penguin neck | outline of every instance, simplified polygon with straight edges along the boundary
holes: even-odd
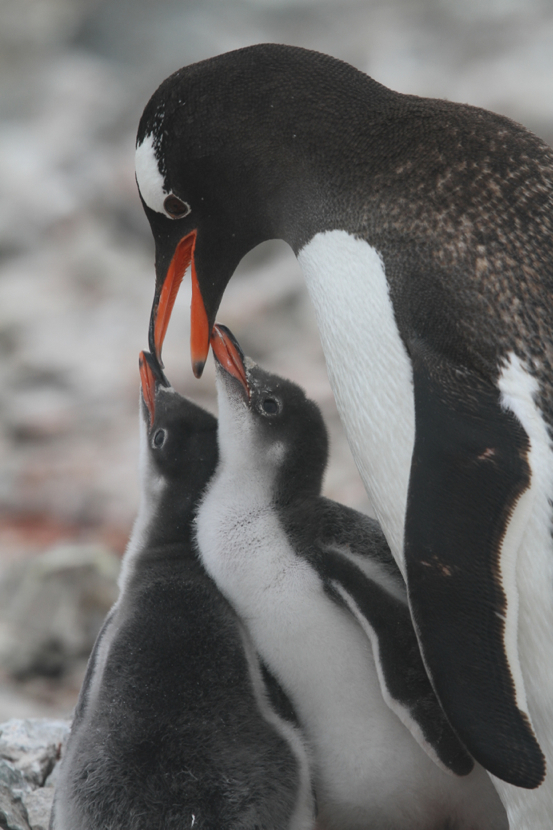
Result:
[[[148,566],[162,567],[163,562],[180,563],[184,566],[196,559],[193,538],[193,519],[197,498],[179,501],[177,490],[168,496],[166,492],[161,492],[161,498],[155,499],[150,493],[147,497],[143,494],[140,507],[125,554],[119,579],[119,587],[121,592],[144,573]]]
[[[310,458],[297,455],[288,443],[286,435],[279,438],[271,435],[265,424],[255,423],[256,416],[249,412],[245,405],[227,396],[219,386],[219,424],[218,428],[219,462],[217,470],[217,479],[224,478],[227,490],[238,490],[251,506],[255,505],[262,509],[287,509],[292,502],[319,495],[322,475],[310,468]]]
[[[224,502],[241,503],[247,504],[250,511],[263,510],[274,503],[276,471],[270,457],[268,457],[264,447],[260,446],[257,433],[245,408],[241,413],[234,407],[234,403],[219,394],[219,426],[218,431],[219,453],[219,461],[215,477],[208,487],[208,492],[212,492],[212,486],[216,486],[218,492],[224,493]]]
[[[248,143],[265,149],[262,155],[257,154],[250,182],[245,184],[250,200],[247,226],[259,229],[256,243],[273,238],[284,239],[296,253],[317,233],[360,223],[366,201],[366,189],[359,184],[383,178],[405,162],[413,148],[405,138],[403,125],[410,112],[415,116],[418,106],[417,99],[393,92],[360,73],[362,79],[361,86],[353,91],[339,82],[329,87],[327,76],[321,84],[321,97],[329,103],[323,117],[314,119],[312,108],[303,106],[299,95],[292,111],[289,100],[275,105],[274,118],[252,124]],[[243,172],[244,164],[228,158],[227,167]],[[231,181],[228,189],[239,192],[240,182]]]
[[[194,560],[193,525],[194,515],[201,491],[199,487],[191,496],[191,491],[181,485],[173,486],[171,482],[155,474],[148,462],[147,449],[141,460],[141,473],[142,485],[140,506],[126,550],[119,580],[119,585],[121,592],[137,574],[137,563],[141,566],[151,563],[177,558],[183,562]]]
[[[195,511],[198,500],[198,493],[196,492],[192,495],[184,489],[167,483],[163,492],[163,496],[150,513],[151,519],[144,535],[144,543],[148,548],[160,550],[177,545],[181,546],[185,549],[191,548],[192,542],[192,528]]]

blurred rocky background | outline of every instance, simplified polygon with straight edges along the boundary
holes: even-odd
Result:
[[[13,719],[0,725],[0,828],[7,830],[48,830],[51,809],[59,761],[69,733],[70,724],[67,720],[30,718],[25,720]]]
[[[178,66],[250,43],[273,41],[302,45],[345,59],[395,90],[468,102],[500,112],[524,123],[549,142],[553,141],[553,1],[545,0],[0,0],[0,722],[10,717],[65,715],[72,709],[95,632],[116,594],[116,573],[137,505],[137,450],[138,352],[147,345],[147,325],[153,290],[153,253],[150,233],[137,196],[133,173],[134,136],[142,108],[157,85]],[[326,484],[326,494],[361,509],[370,510],[334,409],[314,320],[296,262],[284,244],[268,243],[249,256],[227,290],[220,314],[252,357],[303,385],[322,406],[332,435],[332,457]],[[188,347],[190,289],[185,280],[164,351],[167,374],[177,388],[215,412],[212,365],[200,382],[192,379]]]

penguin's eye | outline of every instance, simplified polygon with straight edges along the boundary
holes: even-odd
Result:
[[[152,442],[154,447],[159,448],[163,446],[166,436],[166,431],[163,429],[158,429],[154,435]]]
[[[175,195],[172,194],[167,196],[164,202],[164,208],[166,211],[172,218],[177,219],[183,218],[191,212],[190,206]]]
[[[261,407],[264,413],[268,415],[273,415],[279,413],[279,404],[277,400],[269,397],[262,400]]]

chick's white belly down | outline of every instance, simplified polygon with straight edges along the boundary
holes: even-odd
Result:
[[[204,565],[245,623],[260,655],[282,685],[292,701],[312,750],[315,785],[322,824],[325,830],[365,830],[369,823],[396,830],[441,830],[447,818],[463,816],[457,827],[473,830],[503,830],[504,824],[495,822],[492,809],[488,822],[479,820],[494,799],[489,779],[479,766],[469,776],[461,778],[445,773],[430,760],[382,697],[370,641],[351,613],[336,604],[325,592],[322,581],[311,565],[294,551],[274,511],[256,497],[249,501],[243,484],[218,473],[203,501],[197,517],[197,541]]]

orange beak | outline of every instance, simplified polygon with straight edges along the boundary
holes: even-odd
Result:
[[[209,349],[209,330],[207,317],[197,278],[194,259],[194,251],[197,231],[193,230],[178,243],[162,287],[157,305],[153,306],[150,324],[150,347],[162,366],[161,353],[167,329],[179,288],[187,268],[191,265],[192,287],[191,314],[191,354],[193,371],[196,377],[201,377]]]
[[[150,416],[150,427],[152,426],[155,414],[155,383],[156,379],[151,367],[143,350],[139,357],[139,368],[141,381],[142,395]]]
[[[221,366],[232,376],[239,380],[243,386],[249,399],[250,391],[245,370],[243,355],[235,339],[229,329],[224,326],[217,324],[213,328],[211,336],[211,344],[213,351],[215,357]]]

